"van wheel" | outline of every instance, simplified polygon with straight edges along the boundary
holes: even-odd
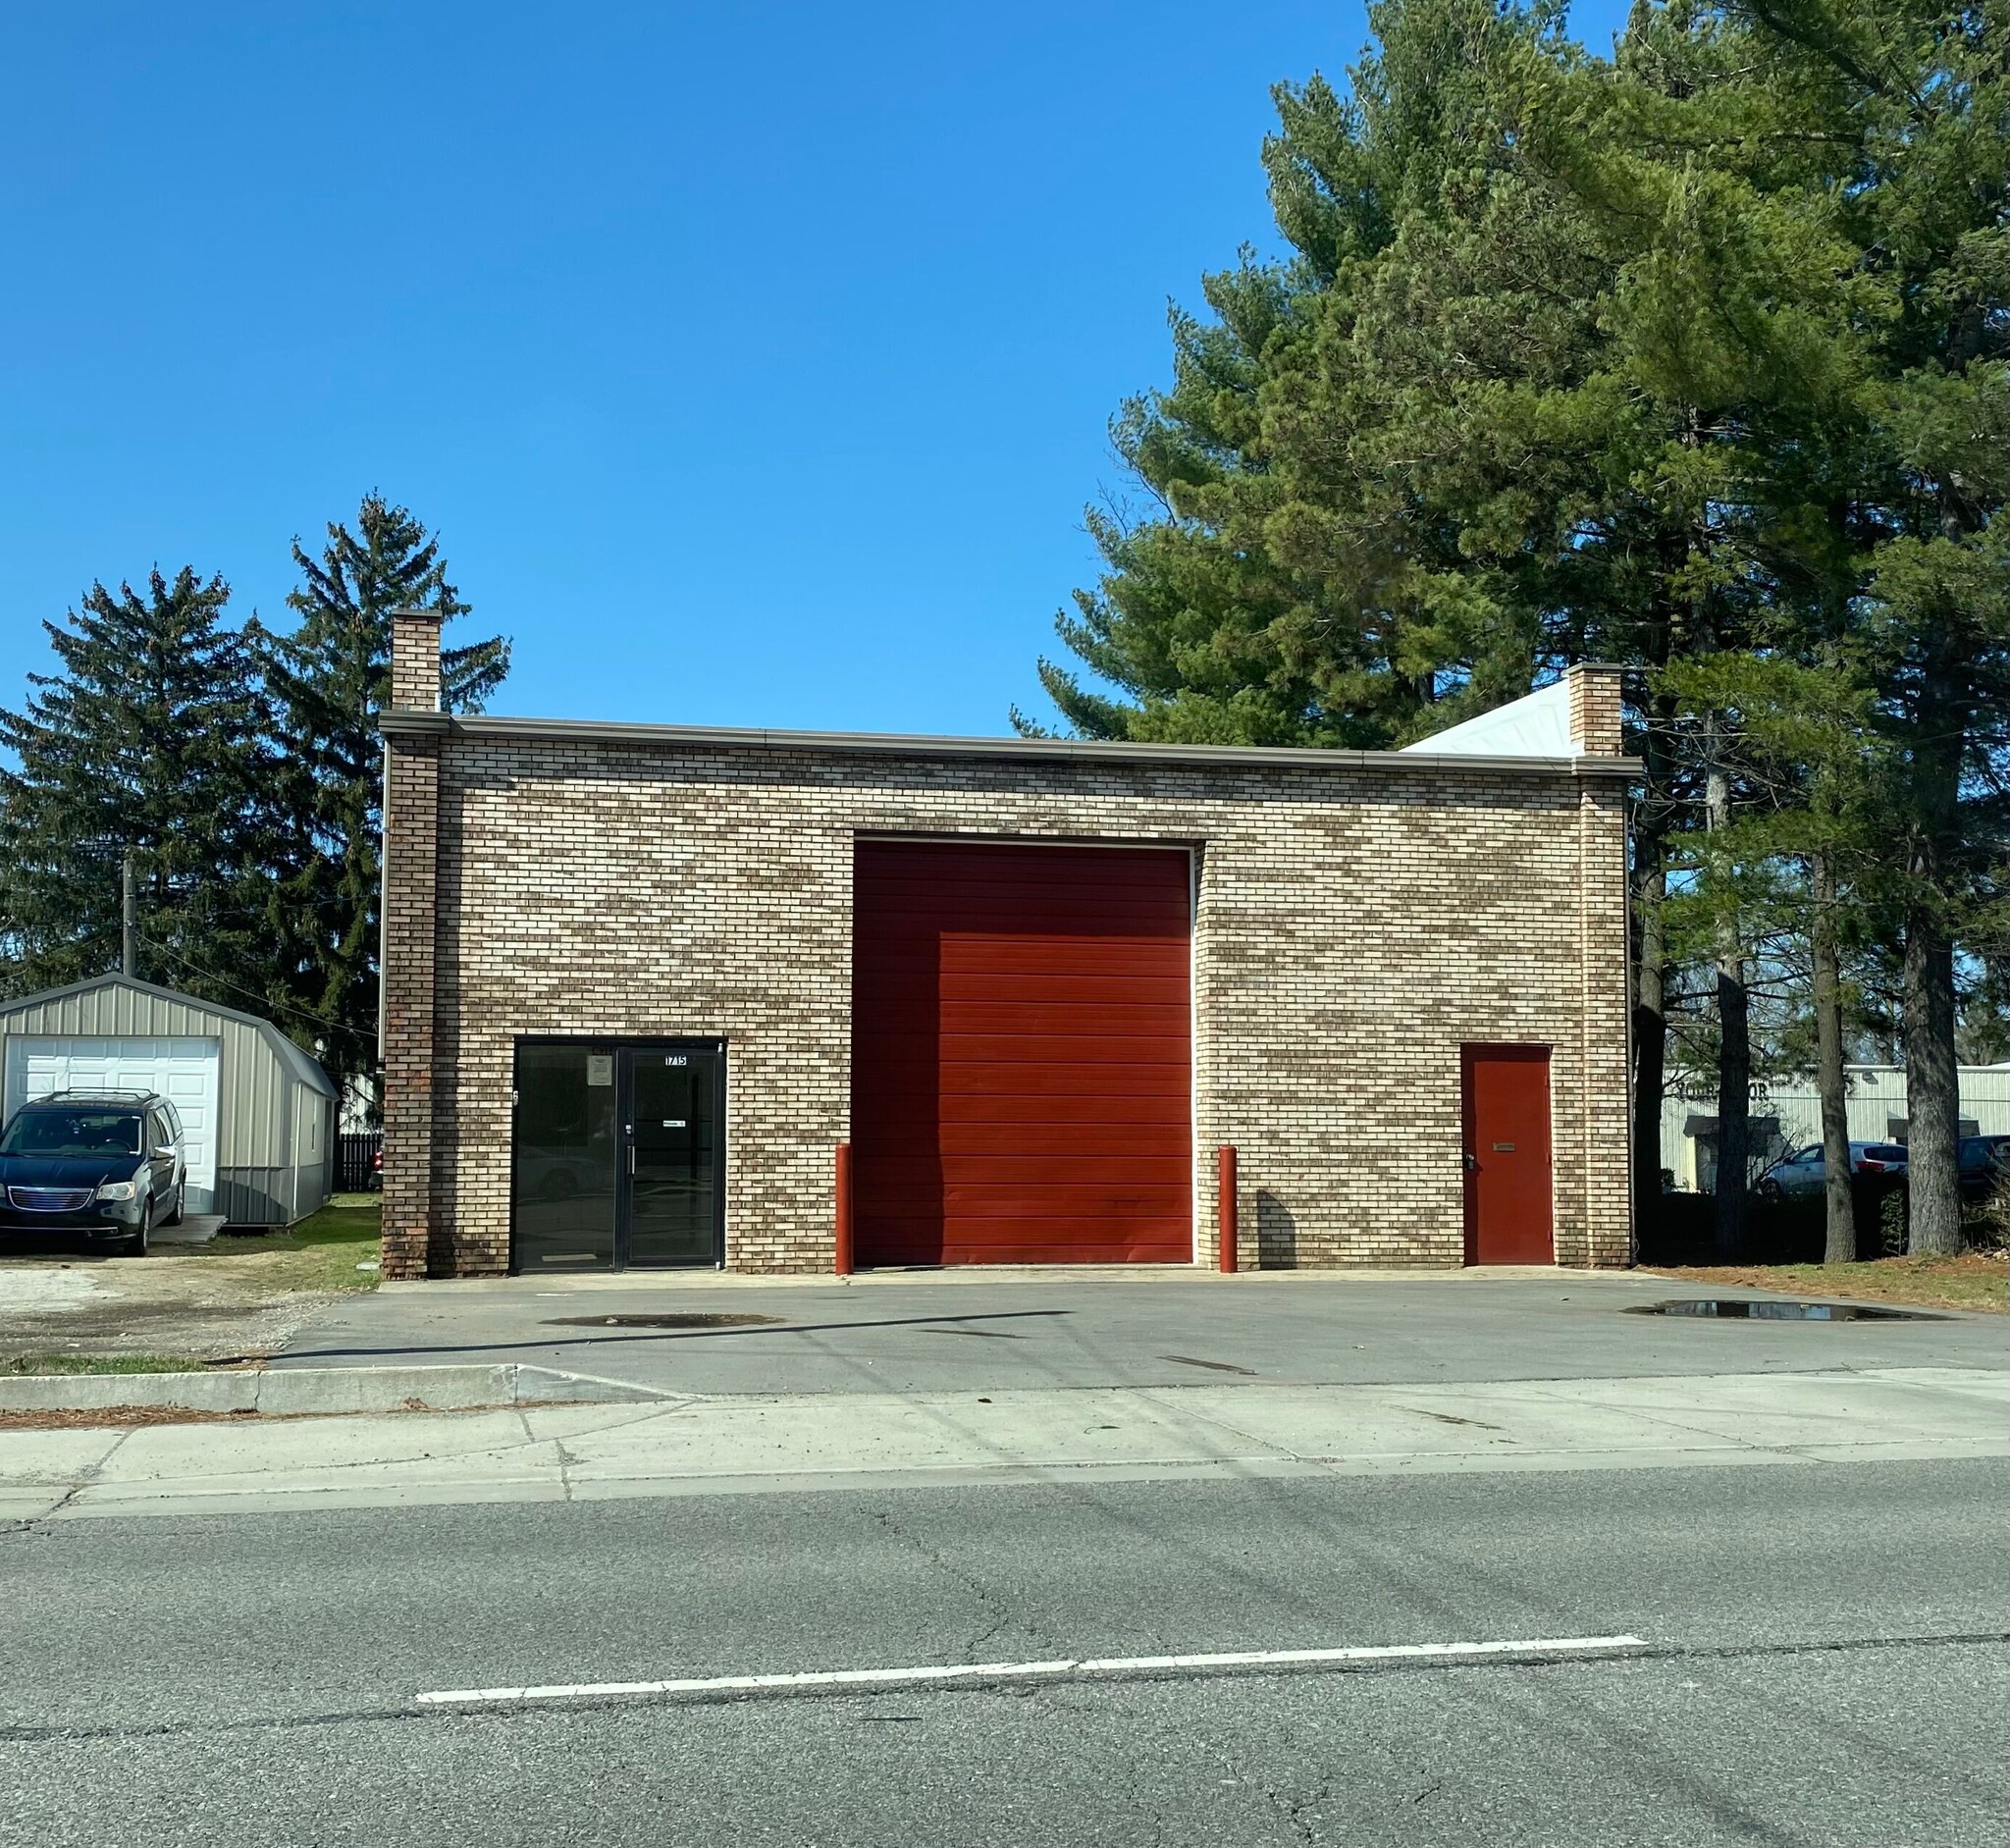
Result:
[[[185,1180],[177,1184],[171,1212],[161,1221],[164,1226],[178,1226],[183,1222],[185,1200]]]
[[[120,1247],[121,1254],[132,1257],[142,1257],[148,1254],[153,1212],[150,1198],[142,1207],[142,1218],[138,1229],[125,1240]]]

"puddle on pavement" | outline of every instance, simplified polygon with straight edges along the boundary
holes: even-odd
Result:
[[[783,1319],[775,1316],[748,1313],[665,1313],[658,1314],[582,1315],[548,1319],[544,1325],[564,1327],[695,1330],[778,1324]]]
[[[1700,1299],[1668,1299],[1658,1303],[1628,1306],[1623,1312],[1643,1315],[1778,1321],[1836,1322],[1897,1320],[1939,1320],[1948,1318],[1929,1312],[1865,1304],[1845,1304],[1790,1300]]]

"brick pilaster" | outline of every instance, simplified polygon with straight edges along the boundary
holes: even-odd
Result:
[[[440,739],[436,734],[387,734],[384,799],[384,877],[380,950],[383,990],[384,1129],[382,1275],[389,1280],[424,1278],[434,1227],[436,932],[438,873]],[[439,614],[432,611],[400,610],[393,614],[392,710],[438,712],[440,696]]]
[[[1578,953],[1580,987],[1580,1055],[1583,1073],[1581,1249],[1572,1255],[1559,1251],[1560,1261],[1602,1267],[1623,1267],[1633,1262],[1629,1049],[1630,966],[1626,863],[1626,812],[1623,791],[1608,782],[1586,783],[1579,788]]]
[[[392,662],[391,709],[401,711],[438,712],[441,708],[441,614],[437,609],[404,609],[392,611]]]

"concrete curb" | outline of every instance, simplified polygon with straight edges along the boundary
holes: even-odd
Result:
[[[0,1411],[95,1410],[129,1406],[168,1407],[206,1412],[254,1412],[268,1414],[387,1412],[574,1402],[673,1402],[684,1398],[614,1380],[515,1363],[340,1369],[295,1369],[235,1372],[28,1376],[0,1380]]]

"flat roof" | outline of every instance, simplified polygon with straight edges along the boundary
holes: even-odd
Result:
[[[456,715],[394,708],[380,715],[380,729],[390,735],[435,735],[783,753],[817,752],[890,757],[1113,763],[1250,768],[1330,768],[1401,773],[1437,769],[1468,777],[1492,772],[1631,779],[1643,770],[1639,759],[1601,756],[1518,757],[1430,752],[1426,750],[1373,751],[1317,748],[1168,744],[1050,738],[994,738],[686,726],[486,715]]]

